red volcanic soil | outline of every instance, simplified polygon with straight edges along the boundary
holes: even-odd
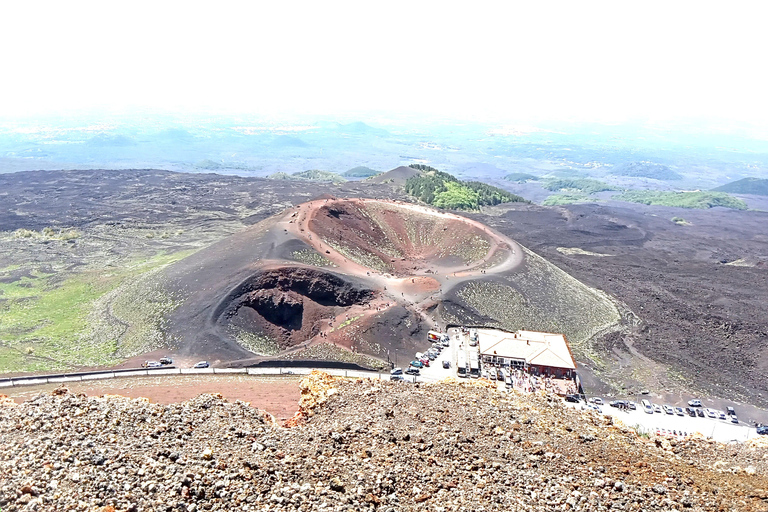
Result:
[[[283,421],[293,416],[298,409],[300,376],[260,377],[236,375],[227,376],[213,375],[192,375],[186,376],[129,377],[110,380],[75,382],[66,383],[66,387],[73,393],[84,393],[91,396],[101,396],[107,394],[115,394],[133,398],[148,398],[151,402],[164,404],[177,403],[191,399],[203,393],[218,393],[231,401],[239,400],[249,402],[251,406],[269,412],[279,420]],[[36,397],[41,393],[51,393],[59,384],[47,384],[45,385],[13,388],[3,391],[18,404]]]
[[[413,207],[405,207],[390,203],[358,200],[337,200],[316,207],[308,223],[308,231],[350,254],[362,254],[354,260],[364,263],[368,260],[382,265],[377,268],[401,277],[452,267],[460,268],[485,256],[488,251],[480,251],[479,258],[461,258],[456,250],[458,245],[473,240],[480,245],[491,246],[490,236],[483,229],[462,219],[416,211]]]

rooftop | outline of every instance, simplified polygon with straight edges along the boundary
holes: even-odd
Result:
[[[494,329],[477,329],[480,352],[484,355],[493,355],[500,357],[523,359],[530,365],[536,365],[570,369],[576,368],[568,343],[563,334],[558,334],[519,330],[513,333]]]

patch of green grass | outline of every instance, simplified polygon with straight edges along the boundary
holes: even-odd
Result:
[[[91,315],[99,299],[125,283],[136,283],[143,274],[178,260],[190,253],[163,254],[135,261],[118,269],[91,271],[66,277],[52,274],[44,274],[33,268],[30,273],[31,277],[23,277],[11,283],[0,283],[0,295],[4,300],[0,305],[0,372],[65,369],[74,367],[110,364],[118,361],[118,339],[110,336],[93,336],[96,321]]]
[[[331,266],[337,266],[324,256],[311,249],[302,249],[291,252],[291,259],[304,264],[320,267]]]
[[[580,193],[562,193],[558,194],[554,194],[547,197],[542,203],[542,205],[549,206],[556,206],[587,202],[594,202],[595,199],[586,194]]]
[[[705,209],[715,207],[723,207],[740,210],[747,210],[747,204],[741,200],[722,192],[704,192],[700,191],[684,192],[674,192],[643,190],[644,191],[635,190],[625,192],[612,198],[613,200],[639,203],[649,205],[654,205],[698,209]]]
[[[519,172],[516,172],[505,175],[503,179],[507,181],[510,181],[519,183],[523,183],[529,181],[537,181],[539,178],[536,176],[531,174]]]
[[[572,179],[562,178],[547,180],[543,186],[547,189],[553,191],[561,191],[569,193],[574,193],[591,194],[603,191],[617,190],[616,188],[602,181],[588,178],[574,178]]]

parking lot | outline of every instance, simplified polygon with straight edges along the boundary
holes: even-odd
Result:
[[[614,408],[606,404],[598,406],[602,414],[610,415],[619,420],[626,425],[636,427],[639,431],[666,436],[679,436],[683,434],[690,435],[697,433],[720,442],[744,441],[758,436],[755,428],[744,424],[735,424],[730,422],[730,418],[727,414],[725,420],[716,418],[704,417],[661,413],[655,412],[651,414],[644,412],[642,405],[638,402],[635,410]],[[567,404],[578,409],[587,410],[588,406],[583,402],[576,404]]]
[[[599,406],[601,414],[610,415],[621,422],[642,432],[667,436],[700,434],[720,442],[744,441],[758,436],[756,429],[745,424],[732,424],[728,415],[725,420],[707,417],[692,417],[687,415],[668,414],[662,411],[649,414],[643,411],[642,405],[638,402],[636,410],[614,408],[605,403]],[[469,337],[459,329],[453,328],[448,330],[449,346],[442,349],[435,359],[430,361],[429,366],[421,368],[418,376],[403,375],[404,379],[413,382],[436,382],[449,377],[457,378],[457,364],[459,352],[464,352],[464,359],[469,361],[469,350],[475,348],[469,346]],[[586,403],[582,402],[577,404],[568,403],[568,405],[581,410],[588,410]],[[503,382],[496,381],[500,391],[507,392]],[[443,367],[444,360],[451,364],[447,369]],[[407,361],[403,366],[403,370],[408,368]]]

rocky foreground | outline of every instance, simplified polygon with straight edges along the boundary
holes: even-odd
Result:
[[[162,405],[115,396],[91,397],[59,391],[17,406],[0,407],[0,510],[161,510],[165,511],[252,510],[768,510],[768,448],[752,444],[722,445],[699,439],[671,442],[643,437],[603,416],[568,409],[555,396],[503,395],[481,384],[448,383],[421,385],[375,381],[342,381],[317,373],[302,381],[301,413],[285,428],[275,424],[270,416],[241,402],[231,403],[215,395],[203,395],[182,404]]]

